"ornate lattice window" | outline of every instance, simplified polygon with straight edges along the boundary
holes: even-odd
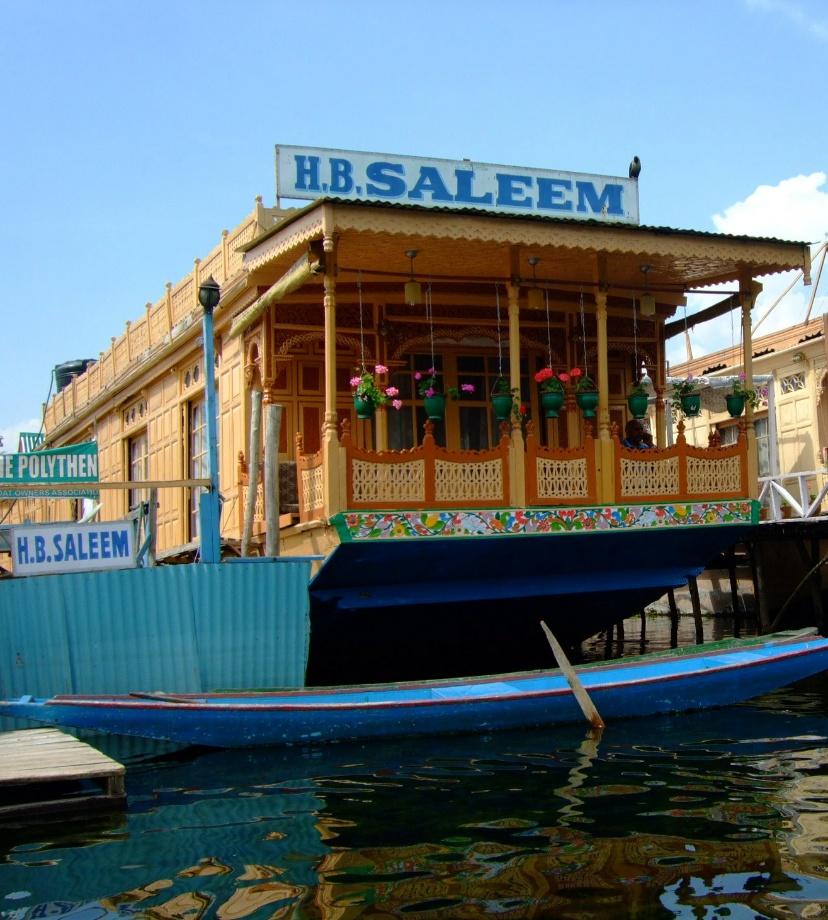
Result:
[[[783,377],[780,382],[781,393],[785,394],[805,389],[805,372],[803,371]]]

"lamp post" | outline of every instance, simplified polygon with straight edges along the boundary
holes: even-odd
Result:
[[[212,275],[199,286],[198,297],[203,310],[203,347],[206,397],[206,428],[208,444],[208,477],[210,481],[210,488],[201,494],[199,500],[201,561],[205,563],[220,563],[220,513],[216,418],[216,399],[213,312],[220,300],[220,288]]]

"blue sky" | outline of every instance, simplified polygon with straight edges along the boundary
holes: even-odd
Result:
[[[173,282],[251,210],[256,195],[275,203],[273,149],[277,143],[411,154],[624,176],[633,153],[641,156],[640,209],[644,224],[784,237],[820,243],[828,233],[828,130],[824,113],[824,63],[828,56],[828,5],[822,0],[560,1],[423,0],[417,5],[356,0],[307,3],[197,0],[0,0],[0,74],[3,138],[0,148],[0,265],[4,281],[0,426],[7,450],[16,450],[16,430],[35,428],[54,364],[97,354]],[[810,290],[799,286],[763,331],[803,319]],[[730,322],[724,324],[699,334],[694,353],[730,344]],[[824,295],[814,313],[828,309]]]

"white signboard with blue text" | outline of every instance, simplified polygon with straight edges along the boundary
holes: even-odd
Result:
[[[134,524],[128,520],[99,523],[68,523],[18,526],[10,528],[9,540],[14,576],[22,576],[132,568],[136,566],[136,556]]]
[[[639,223],[638,184],[635,179],[476,163],[469,160],[458,161],[351,151],[276,145],[276,198],[313,199],[325,197],[372,202],[392,202],[439,208],[478,209],[495,212],[633,224]]]

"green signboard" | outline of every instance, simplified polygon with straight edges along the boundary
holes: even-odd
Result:
[[[98,451],[96,442],[88,442],[54,449],[12,454],[0,454],[0,498],[43,497],[96,497],[99,490],[88,488],[72,488],[73,483],[97,482],[99,477]],[[26,488],[33,485],[54,485],[50,490]]]

